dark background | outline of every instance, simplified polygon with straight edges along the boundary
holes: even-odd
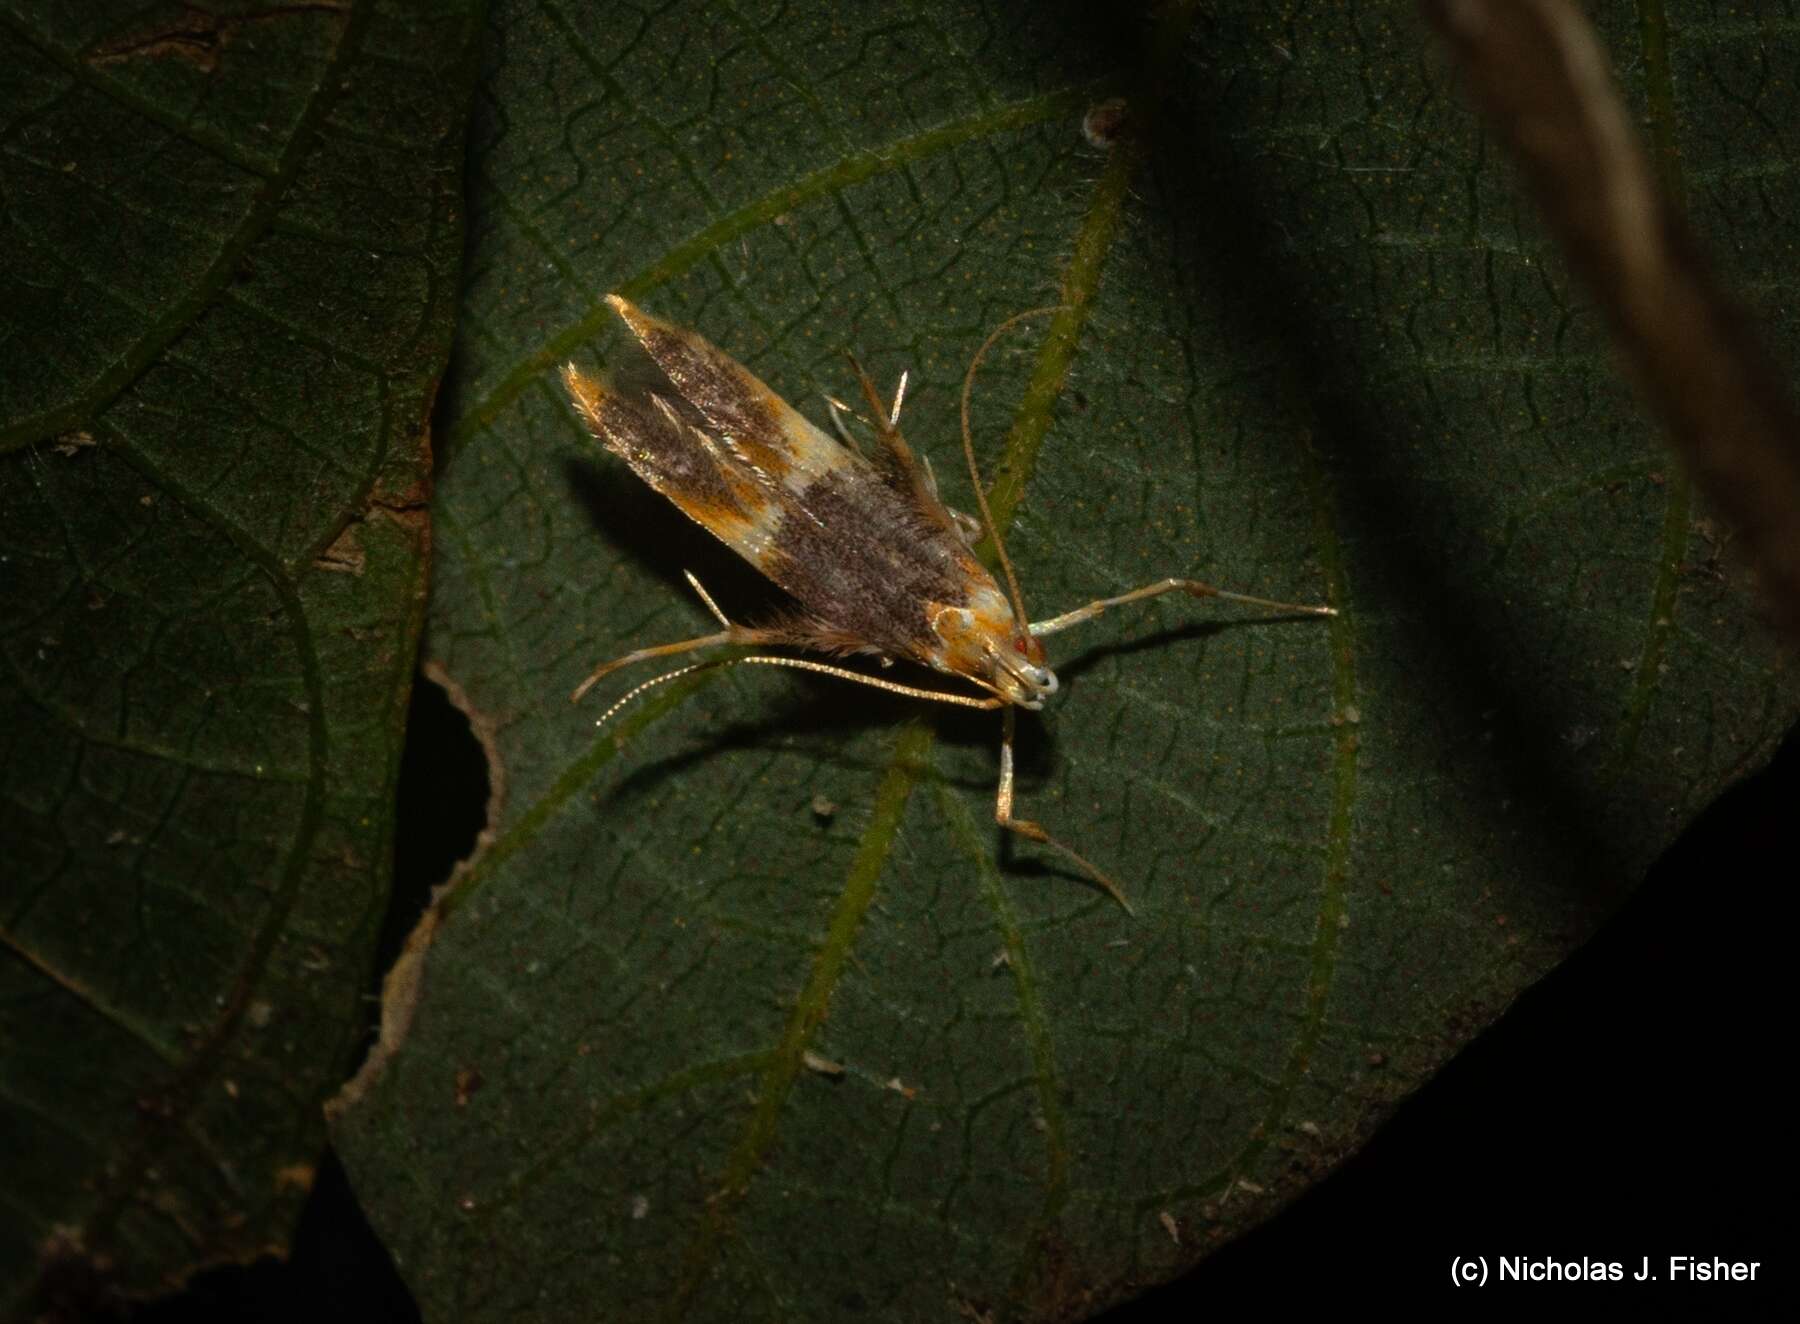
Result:
[[[1277,1302],[1320,1296],[1362,1304],[1449,1295],[1452,1256],[1622,1260],[1629,1275],[1646,1254],[1660,1271],[1671,1253],[1761,1262],[1756,1285],[1710,1283],[1676,1289],[1681,1305],[1734,1315],[1785,1295],[1787,1222],[1778,1216],[1793,1163],[1785,1063],[1794,1050],[1788,894],[1797,875],[1791,844],[1800,791],[1800,733],[1794,734],[1768,770],[1734,789],[1698,820],[1604,929],[1409,1100],[1357,1156],[1268,1223],[1224,1248],[1188,1276],[1102,1317],[1106,1324],[1130,1324],[1176,1314],[1192,1319],[1219,1301]],[[288,1261],[205,1272],[184,1293],[129,1312],[135,1324],[333,1319],[334,1324],[417,1320],[416,1308],[358,1209],[335,1158],[326,1160]],[[384,962],[392,957],[431,888],[470,847],[483,819],[486,774],[466,724],[434,684],[418,683],[400,785],[396,902]],[[1548,1293],[1649,1304],[1649,1290],[1626,1281],[1486,1289],[1517,1310]]]

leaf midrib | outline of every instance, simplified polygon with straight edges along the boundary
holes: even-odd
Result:
[[[895,753],[878,791],[874,816],[862,838],[828,934],[758,1092],[757,1103],[722,1176],[717,1197],[709,1202],[680,1265],[680,1276],[662,1314],[669,1321],[680,1320],[707,1278],[739,1202],[772,1141],[811,1037],[821,1023],[897,836],[901,817],[931,755],[936,733],[929,727],[909,726],[897,740]],[[1113,150],[1079,230],[1061,284],[1062,306],[1052,319],[1006,441],[990,504],[995,533],[1002,539],[1010,528],[1054,418],[1054,408],[1067,382],[1076,346],[1095,299],[1104,260],[1118,232],[1129,185],[1142,157],[1141,139],[1127,138]],[[1059,1116],[1053,1055],[1031,979],[1022,976],[1014,985],[1029,1032],[1033,1061],[1033,1079],[1046,1117]],[[1062,1126],[1046,1126],[1048,1176],[1042,1223],[1053,1222],[1067,1196],[1067,1148]],[[1022,1286],[1028,1279],[1044,1237],[1027,1236],[1013,1278]],[[996,925],[1017,937],[1017,926],[1001,905],[996,908]]]

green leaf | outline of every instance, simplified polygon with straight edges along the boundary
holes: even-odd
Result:
[[[219,1258],[252,1256],[284,1244],[325,1142],[319,1101],[340,1082],[365,1030],[362,1003],[389,889],[393,787],[424,600],[430,405],[448,352],[461,239],[458,179],[477,25],[471,3],[215,7],[21,4],[0,16],[4,357],[0,361],[0,851],[0,1317],[26,1317],[97,1291],[146,1292]]]
[[[342,1099],[335,1136],[363,1201],[431,1318],[734,1318],[1076,1316],[1173,1274],[1303,1190],[1529,983],[1583,939],[1695,812],[1768,755],[1800,704],[1746,585],[1613,369],[1599,331],[1405,12],[1240,2],[1144,28],[1105,7],[831,6],[508,6],[498,20],[475,131],[472,265],[454,374],[429,651],[486,735],[506,800],[486,846],[431,915],[389,986],[383,1050]],[[977,444],[1013,521],[1010,549],[1040,616],[1172,574],[1343,610],[1332,622],[1162,599],[1051,640],[1065,690],[1022,730],[1022,807],[1120,879],[1139,911],[1135,922],[1038,847],[1001,843],[991,817],[998,721],[745,667],[655,690],[596,736],[592,718],[635,677],[616,676],[578,710],[566,698],[596,661],[712,628],[679,572],[691,568],[736,619],[768,601],[756,578],[583,437],[550,367],[611,360],[623,339],[601,296],[615,289],[708,336],[821,422],[823,392],[848,397],[847,348],[885,382],[912,371],[906,428],[958,507],[971,499],[956,456],[956,388],[982,336],[1020,308],[1066,304],[998,349],[977,386]],[[1636,103],[1678,141],[1699,229],[1731,243],[1732,273],[1750,292],[1780,287],[1793,193],[1790,90],[1749,71],[1792,63],[1791,35],[1694,23],[1668,33],[1675,98]],[[1645,66],[1633,7],[1604,5],[1621,68]],[[1110,144],[1083,112],[1123,93],[1131,106]]]

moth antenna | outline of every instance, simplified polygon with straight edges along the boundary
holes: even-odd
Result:
[[[898,381],[892,405],[888,417],[888,428],[896,429],[909,382],[909,371],[903,370]]]
[[[821,674],[909,697],[986,710],[1004,707],[1006,701],[996,697],[981,698],[912,686],[868,676],[858,672],[807,659],[765,655],[753,655],[711,663],[695,664],[699,667],[756,664],[783,667]]]
[[[693,672],[714,668],[726,664],[718,660],[687,665],[659,675],[635,686],[608,708],[595,722],[596,729],[603,726],[619,711],[643,693],[653,688]]]
[[[616,670],[655,658],[670,656],[716,646],[768,646],[798,642],[779,630],[745,628],[728,623],[725,629],[714,634],[636,650],[598,665],[571,693],[571,702],[578,702],[599,681]],[[702,596],[717,615],[717,610],[701,589]]]
[[[1019,584],[993,516],[975,457],[970,420],[972,389],[977,371],[992,346],[1007,332],[1021,322],[1032,317],[1061,310],[1064,305],[1051,305],[1021,312],[1005,320],[991,332],[975,354],[966,373],[961,396],[961,426],[963,446],[983,525],[996,550],[1016,616],[1021,625],[1028,621]]]
[[[825,675],[909,697],[986,710],[1003,707],[1005,701],[995,697],[981,698],[916,687],[867,676],[857,672],[806,659],[764,655],[752,655],[744,657],[717,659],[691,664],[661,674],[635,686],[616,701],[595,721],[595,728],[601,727],[618,712],[646,691],[686,675],[740,665],[765,665],[802,670]]]

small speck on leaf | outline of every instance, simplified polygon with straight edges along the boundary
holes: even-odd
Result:
[[[1129,113],[1128,103],[1121,97],[1113,97],[1092,106],[1083,114],[1082,133],[1089,145],[1097,149],[1108,149],[1116,143],[1126,127]]]
[[[458,1069],[455,1075],[455,1086],[454,1101],[456,1106],[460,1108],[467,1106],[473,1094],[480,1090],[485,1082],[481,1073],[477,1068],[465,1066]]]

